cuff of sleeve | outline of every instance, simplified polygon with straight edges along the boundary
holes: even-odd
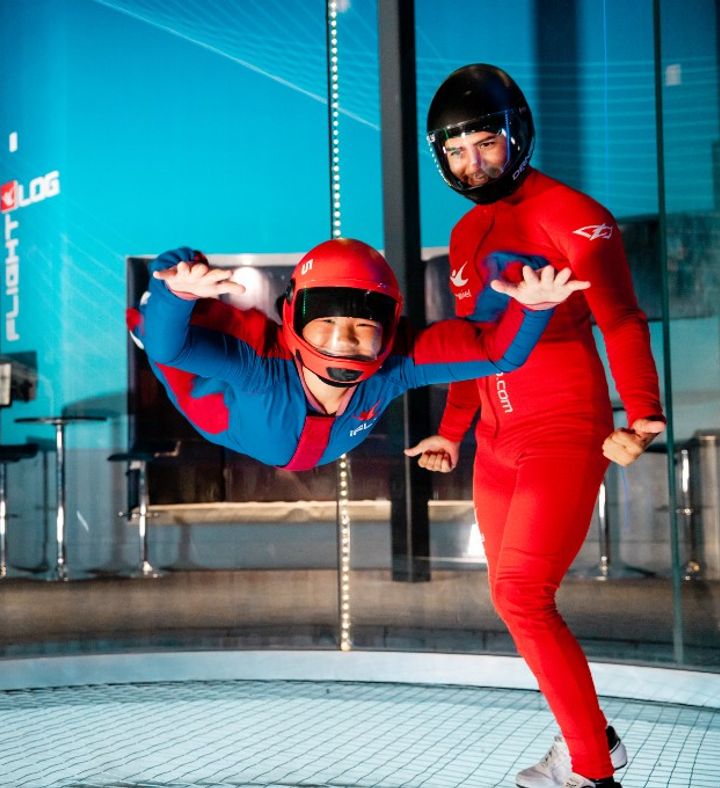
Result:
[[[460,432],[449,429],[445,427],[441,424],[438,430],[438,434],[442,437],[450,441],[459,443],[462,442],[466,432],[466,429]]]
[[[659,407],[655,408],[644,408],[640,410],[627,411],[627,422],[629,426],[639,419],[646,419],[650,421],[660,421],[664,423],[667,423],[666,417],[662,413],[662,409]],[[649,413],[653,415],[646,415]]]
[[[187,293],[182,294],[171,289],[164,281],[151,277],[149,290],[153,297],[159,298],[168,305],[180,306],[181,303],[191,303],[199,299]]]
[[[183,300],[192,301],[200,300],[199,297],[189,293],[180,292],[173,289],[166,284],[166,289],[175,296]]]

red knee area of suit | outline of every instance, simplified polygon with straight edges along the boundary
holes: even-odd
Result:
[[[568,741],[575,771],[601,777],[613,773],[604,732],[607,723],[598,703],[589,667],[581,648],[557,609],[556,591],[586,537],[598,490],[608,463],[600,454],[601,435],[607,425],[594,433],[578,426],[575,431],[563,430],[561,441],[551,425],[543,438],[539,430],[527,428],[528,443],[521,440],[522,431],[506,437],[501,430],[497,437],[488,437],[482,424],[478,429],[478,448],[475,461],[474,496],[479,526],[484,537],[491,595],[495,608],[511,634],[519,652],[526,661]]]

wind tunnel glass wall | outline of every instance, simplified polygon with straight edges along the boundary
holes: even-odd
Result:
[[[718,101],[718,30],[717,3],[697,3],[689,24],[679,3],[661,2],[661,61],[665,174],[669,343],[675,444],[674,460],[677,491],[676,516],[680,548],[678,558],[681,581],[684,660],[689,664],[719,666],[720,618],[717,605],[720,576],[720,324],[720,229],[718,209],[718,157],[720,130],[720,105]]]
[[[199,14],[193,4],[124,0],[79,3],[72,0],[11,1],[0,4],[0,47],[13,54],[13,67],[0,75],[0,165],[3,187],[3,220],[13,273],[0,297],[3,319],[0,353],[35,376],[0,411],[3,444],[38,443],[37,456],[8,464],[7,491],[11,519],[7,527],[8,603],[0,646],[7,653],[55,640],[57,649],[98,648],[108,640],[169,644],[206,635],[217,642],[269,645],[297,634],[299,642],[335,646],[336,598],[334,526],[335,477],[332,466],[303,476],[273,472],[201,440],[186,424],[169,430],[170,404],[160,401],[151,419],[139,406],[157,394],[145,389],[128,393],[129,346],[125,322],[129,264],[184,245],[246,265],[266,280],[278,280],[309,248],[331,236],[326,26],[325,4],[210,1]],[[137,502],[137,472],[107,458],[146,440],[181,440],[179,457],[154,460],[148,468],[150,504],[174,503],[175,511],[149,520],[150,559],[166,575],[135,592],[159,597],[147,607],[126,602],[130,587],[115,584],[139,569],[138,524],[117,515]],[[62,587],[36,583],[56,562],[56,442],[52,425],[15,423],[17,418],[52,416],[102,416],[104,421],[66,425],[66,565],[81,582]],[[47,593],[47,605],[10,604],[14,593]],[[227,512],[224,503],[257,499],[258,512]],[[318,500],[333,512],[307,513],[301,501]],[[278,499],[288,504],[276,519],[264,507]],[[239,570],[238,581],[222,571],[192,575],[182,570]],[[106,619],[101,610],[123,611],[122,620]],[[291,574],[297,566],[318,571]],[[173,595],[186,601],[166,607]]]
[[[457,36],[457,17],[437,14],[436,4],[416,2],[418,133],[421,185],[422,245],[426,259],[427,313],[429,320],[452,315],[452,303],[447,294],[447,245],[451,227],[472,205],[452,193],[441,180],[424,139],[426,109],[436,88],[451,71],[470,62],[499,64],[517,78],[533,109],[538,130],[534,166],[597,199],[612,211],[620,225],[641,307],[648,316],[654,357],[664,383],[662,282],[666,272],[661,256],[655,109],[655,63],[652,3],[516,3],[494,9],[491,26],[481,8],[464,8],[463,27],[473,31],[473,36]],[[678,506],[668,493],[665,437],[641,461],[626,470],[612,468],[605,479],[602,518],[597,506],[587,538],[559,594],[559,607],[591,657],[616,660],[671,661],[677,658],[677,631],[674,639],[670,510]],[[415,584],[392,582],[393,529],[388,525],[353,524],[352,630],[356,646],[513,652],[512,645],[489,600],[482,546],[474,522],[471,501],[473,439],[469,433],[463,443],[460,464],[454,474],[434,477],[430,516],[430,548],[424,558],[430,570],[430,581]],[[399,414],[393,424],[388,416],[374,434],[393,464],[402,434]],[[618,427],[627,419],[605,360]],[[433,424],[437,426],[445,399],[441,386],[432,391]],[[714,623],[694,618],[694,637],[705,643]],[[694,20],[681,20],[678,9],[675,29],[685,29],[685,42],[692,42]],[[717,647],[712,645],[702,653],[704,665],[717,661]],[[378,552],[365,547],[373,540],[384,549],[385,563],[377,563]],[[707,332],[708,341],[717,354],[717,332]],[[606,360],[601,333],[594,329],[601,355]],[[392,473],[387,474],[388,499],[392,499]],[[711,603],[714,588],[696,604]],[[681,53],[685,59],[695,56],[691,46]],[[694,365],[695,380],[703,378]],[[714,29],[714,17],[704,24]],[[623,617],[612,615],[621,606]]]
[[[105,420],[67,425],[67,545],[70,568],[115,577],[138,569],[138,529],[116,514],[137,500],[137,477],[125,478],[125,465],[106,461],[139,438],[181,440],[180,455],[150,464],[151,501],[166,510],[151,523],[151,558],[167,573],[143,600],[118,606],[114,583],[79,583],[61,596],[43,584],[49,606],[7,606],[2,653],[35,649],[101,648],[103,643],[339,646],[341,616],[348,615],[353,647],[513,653],[513,645],[490,603],[483,549],[472,505],[473,437],[466,435],[456,471],[431,478],[429,548],[416,555],[428,572],[423,583],[392,579],[397,546],[392,524],[403,467],[403,402],[398,399],[348,460],[349,576],[338,578],[336,465],[301,474],[277,471],[203,441],[138,376],[128,398],[128,366],[138,351],[128,344],[123,313],[150,256],[183,243],[207,252],[218,264],[239,264],[259,280],[268,310],[300,254],[335,232],[384,247],[377,15],[375,0],[336,3],[329,28],[325,4],[209,2],[200,17],[187,5],[135,0],[82,2],[0,3],[2,50],[18,52],[15,70],[3,74],[0,138],[4,225],[15,253],[0,301],[4,322],[0,352],[29,376],[17,378],[14,399],[0,411],[3,444],[38,443],[38,455],[9,465],[8,564],[24,591],[55,561],[56,446],[51,426],[16,424],[17,417],[104,416]],[[675,661],[670,512],[678,510],[682,582],[684,660],[717,667],[718,493],[716,436],[719,410],[716,231],[717,23],[713,2],[700,2],[691,16],[680,2],[661,2],[664,123],[656,124],[652,2],[516,0],[492,9],[469,5],[459,14],[438,14],[438,4],[419,0],[415,3],[421,224],[428,320],[451,316],[447,254],[450,229],[472,205],[443,184],[424,139],[426,109],[437,86],[454,69],[473,61],[499,64],[517,78],[533,109],[538,133],[534,166],[603,202],[618,218],[641,305],[649,317],[653,351],[675,420],[678,499],[670,499],[666,441],[629,469],[607,474],[606,532],[596,510],[587,538],[559,597],[560,608],[592,658],[654,662]],[[664,131],[666,214],[659,213],[657,131]],[[431,390],[431,423],[437,426],[446,396],[443,386]],[[669,354],[663,346],[663,280],[669,290]],[[328,83],[327,40],[335,44],[334,99]],[[124,608],[119,622],[98,615],[113,606]]]

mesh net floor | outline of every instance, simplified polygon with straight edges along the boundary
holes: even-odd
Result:
[[[209,681],[168,683],[105,685],[0,692],[0,786],[37,788],[247,786],[357,786],[379,788],[467,788],[515,785],[514,773],[543,757],[557,729],[538,692],[470,687],[367,683],[283,681]],[[720,788],[720,710],[616,699],[603,699],[604,712],[623,738],[631,761],[618,775],[625,788]]]

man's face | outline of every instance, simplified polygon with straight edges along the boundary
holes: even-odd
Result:
[[[361,318],[332,316],[313,319],[307,323],[302,331],[304,339],[322,353],[329,356],[357,360],[375,360],[380,352],[382,341],[382,327],[379,322]]]
[[[443,148],[453,175],[468,186],[473,187],[482,186],[501,175],[507,162],[507,150],[506,139],[503,134],[489,131],[478,131],[450,138],[445,142]]]

